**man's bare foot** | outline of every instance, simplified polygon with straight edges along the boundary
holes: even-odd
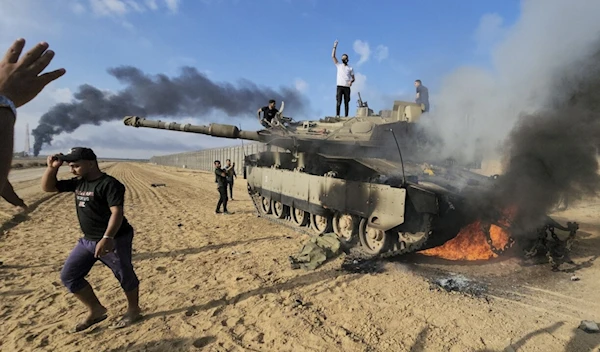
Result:
[[[128,310],[127,313],[125,313],[121,319],[110,325],[111,330],[112,329],[120,329],[131,325],[136,322],[140,320],[142,316],[141,314],[141,310],[138,306],[138,308]]]
[[[85,330],[94,325],[106,319],[107,319],[107,309],[103,306],[97,310],[89,313],[85,320],[77,324],[75,328],[75,332],[79,332]]]

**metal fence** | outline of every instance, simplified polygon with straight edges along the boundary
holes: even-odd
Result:
[[[214,161],[219,159],[224,167],[225,161],[227,158],[236,163],[235,170],[239,177],[243,175],[244,156],[270,150],[273,151],[283,151],[283,149],[258,142],[253,142],[238,146],[214,148],[199,151],[189,152],[158,156],[154,156],[150,158],[150,162],[160,165],[210,171],[214,170]]]

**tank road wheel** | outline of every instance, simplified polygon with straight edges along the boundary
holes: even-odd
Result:
[[[390,235],[384,231],[375,229],[368,226],[368,220],[365,218],[360,219],[358,235],[361,244],[363,248],[368,254],[375,255],[385,252],[389,248],[391,241]]]
[[[410,231],[397,231],[398,239],[401,244],[403,248],[409,247],[413,247],[412,251],[416,251],[420,249],[427,241],[429,239],[429,235],[431,231],[433,218],[431,214],[423,213],[421,222],[417,231],[414,230]]]
[[[337,211],[333,218],[332,224],[334,233],[336,234],[341,241],[347,244],[353,244],[356,242],[357,238],[359,219],[358,217],[348,214],[342,214]]]
[[[272,201],[271,207],[272,211],[272,215],[276,218],[280,219],[284,219],[286,215],[286,208],[284,204],[280,202],[276,201]]]
[[[261,196],[261,211],[265,214],[270,214],[271,212],[271,203],[270,199],[266,198]]]
[[[292,207],[291,210],[291,216],[290,216],[292,223],[298,227],[302,227],[307,225],[309,223],[310,217],[309,219],[310,214],[307,212],[303,210]]]
[[[311,214],[310,219],[310,226],[314,233],[318,235],[326,233],[332,230],[332,217],[330,216],[323,216],[319,215]]]

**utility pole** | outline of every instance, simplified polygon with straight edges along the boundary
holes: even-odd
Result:
[[[30,154],[30,145],[29,134],[29,130],[28,123],[26,123],[26,132],[25,141],[24,156],[29,156]]]

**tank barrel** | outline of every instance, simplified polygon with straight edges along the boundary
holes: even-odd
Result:
[[[123,121],[126,126],[151,128],[171,130],[195,133],[213,136],[215,137],[261,141],[261,139],[256,131],[242,131],[236,126],[232,125],[211,123],[209,126],[202,125],[182,124],[174,122],[165,122],[158,120],[148,120],[148,119],[136,116],[126,116]]]

